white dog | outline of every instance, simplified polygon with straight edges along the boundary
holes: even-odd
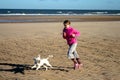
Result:
[[[47,71],[48,69],[47,65],[48,66],[51,68],[53,68],[51,64],[49,63],[48,59],[51,57],[53,57],[53,55],[50,55],[46,58],[41,59],[40,55],[37,56],[39,57],[34,58],[34,66],[30,68],[33,68],[31,69],[36,68],[37,71],[41,66],[42,66],[46,68]]]

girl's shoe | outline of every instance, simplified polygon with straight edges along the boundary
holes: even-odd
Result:
[[[78,69],[80,69],[83,65],[84,64],[78,64]]]
[[[80,64],[76,63],[75,62],[74,67],[75,70],[78,69],[79,65]]]

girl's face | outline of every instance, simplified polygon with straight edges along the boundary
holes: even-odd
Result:
[[[67,28],[71,25],[67,23],[63,25],[66,27],[64,28]]]
[[[66,25],[67,29],[70,25]]]

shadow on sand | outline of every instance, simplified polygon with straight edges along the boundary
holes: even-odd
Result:
[[[10,69],[3,69],[5,68],[0,69],[0,71],[5,71],[14,72],[15,74],[18,73],[24,74],[24,70],[29,70],[31,68],[29,67],[30,65],[21,64],[17,64],[7,63],[0,63],[0,65],[9,66],[13,67]]]
[[[0,66],[0,71],[4,71],[13,72],[15,73],[13,74],[20,73],[24,75],[25,74],[24,71],[27,70],[35,70],[30,68],[32,67],[30,66],[34,66],[32,65],[23,64],[19,64],[5,63],[0,63],[0,65],[5,66],[11,66],[13,68],[9,69],[5,69],[4,66],[2,69]],[[73,69],[73,67],[66,67],[58,66],[60,67],[56,66],[53,66],[53,68],[49,70],[57,70],[67,72],[69,72],[69,69]],[[40,67],[40,70],[44,70],[46,69],[42,67],[41,69]]]

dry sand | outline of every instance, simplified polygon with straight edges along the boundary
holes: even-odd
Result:
[[[0,26],[0,80],[119,80],[120,78],[120,21],[111,21],[107,22],[73,22],[72,25],[73,26],[81,32],[81,36],[78,39],[78,45],[77,50],[80,56],[81,60],[84,65],[80,70],[74,70],[72,69],[73,65],[71,61],[66,57],[68,47],[65,40],[63,39],[62,38],[61,34],[63,26],[61,22],[45,23],[1,23]],[[44,71],[44,69],[41,69],[37,71],[35,70],[30,69],[29,67],[33,65],[33,58],[37,56],[39,53],[42,57],[46,57],[51,54],[55,56],[54,57],[50,59],[50,63],[52,64],[54,68],[52,70]]]

